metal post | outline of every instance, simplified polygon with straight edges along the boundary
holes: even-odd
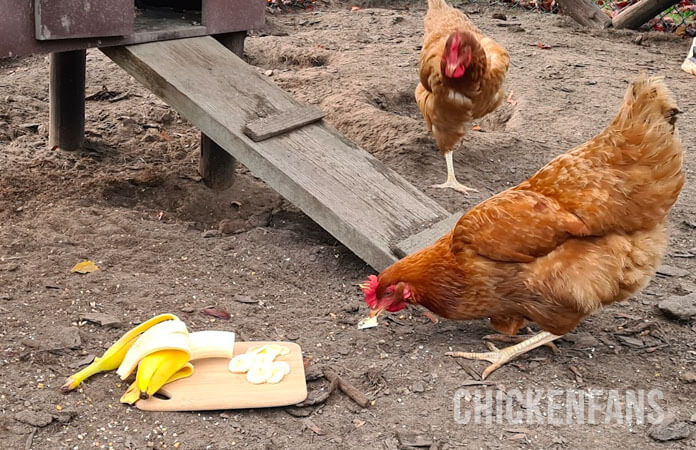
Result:
[[[233,184],[236,162],[235,158],[222,148],[215,143],[212,139],[201,133],[199,171],[206,185],[212,189],[219,190],[223,190],[228,188]],[[238,32],[224,34],[213,36],[220,42],[238,56],[242,58],[246,31]]]
[[[50,117],[49,130],[49,146],[67,150],[75,150],[81,148],[84,140],[85,116],[85,88],[86,50],[71,51],[52,53],[50,57],[50,79],[49,90],[50,102],[49,113]]]

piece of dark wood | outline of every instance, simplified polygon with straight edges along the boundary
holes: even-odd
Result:
[[[315,106],[310,105],[297,108],[254,120],[246,124],[243,133],[256,142],[262,141],[297,129],[320,120],[327,115],[322,110]]]
[[[449,216],[447,211],[392,170],[323,122],[317,122],[281,136],[258,143],[248,138],[242,130],[251,117],[258,117],[259,112],[269,115],[301,106],[296,100],[211,37],[201,37],[101,49],[113,60],[226,150],[231,153],[254,174],[300,209],[375,269],[380,271],[398,259],[390,251],[390,244],[401,239],[426,224],[433,224]]]
[[[199,167],[199,172],[206,186],[215,190],[223,190],[231,187],[234,181],[235,167],[235,158],[218,145],[205,134],[201,133]]]
[[[612,19],[613,27],[618,29],[623,28],[636,29],[657,15],[671,6],[679,2],[679,0],[642,0],[626,8]]]
[[[75,50],[67,52],[54,53],[50,54],[50,71],[49,94],[50,99],[49,114],[50,118],[49,127],[49,146],[67,150],[75,150],[81,148],[84,140],[85,116],[85,84],[86,50]]]
[[[37,40],[51,40],[128,35],[132,34],[135,13],[133,0],[91,0],[87,3],[83,0],[33,0],[35,15],[35,35]]]
[[[337,383],[338,388],[352,399],[356,403],[363,408],[370,406],[370,401],[368,397],[353,385],[330,369],[323,369],[324,377],[332,384]]]
[[[560,9],[560,13],[571,17],[577,22],[584,26],[601,29],[608,28],[611,24],[611,18],[606,14],[591,0],[557,0]]]

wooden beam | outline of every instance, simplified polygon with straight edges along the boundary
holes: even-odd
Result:
[[[289,132],[320,120],[327,115],[322,110],[315,106],[304,106],[293,110],[287,111],[251,121],[245,125],[244,134],[256,142],[260,141]]]
[[[642,0],[626,8],[612,19],[613,28],[623,28],[636,29],[671,6],[679,2],[679,0]]]
[[[199,172],[206,186],[217,191],[224,190],[230,188],[234,182],[234,178],[236,163],[236,159],[206,135],[201,132],[199,167]],[[246,31],[218,35],[214,37],[223,45],[235,54],[241,58],[244,51],[244,43],[246,36]]]
[[[430,226],[427,226],[405,239],[395,244],[392,248],[393,253],[400,258],[424,248],[434,243],[440,238],[449,232],[455,225],[461,217],[463,213],[455,213],[436,223]]]
[[[604,29],[611,25],[611,18],[606,14],[591,0],[557,0],[560,9],[560,13],[571,17],[577,22],[584,26],[593,28]]]
[[[447,211],[373,156],[360,148],[323,122],[317,122],[288,133],[257,143],[243,134],[243,127],[260,112],[270,115],[298,108],[301,104],[211,37],[202,37],[103,49],[108,56],[241,162],[254,174],[295,205],[376,270],[382,270],[398,259],[391,251],[393,243],[401,241],[414,232],[451,216]]]
[[[49,93],[50,100],[49,111],[49,146],[67,150],[75,150],[81,148],[84,141],[85,115],[85,86],[86,50],[76,50],[50,54],[50,70]]]

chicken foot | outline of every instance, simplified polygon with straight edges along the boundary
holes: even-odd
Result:
[[[468,195],[469,192],[478,192],[476,189],[468,187],[458,182],[455,175],[454,171],[452,151],[448,151],[450,152],[445,153],[445,157],[447,166],[447,179],[445,183],[433,185],[430,187],[439,188],[451,188],[460,192],[464,194]]]
[[[447,352],[446,356],[459,357],[475,360],[485,360],[492,363],[482,373],[481,378],[485,380],[491,373],[503,365],[521,355],[531,350],[540,346],[545,345],[561,337],[544,331],[517,344],[501,349],[496,348],[491,342],[486,343],[492,351],[484,353],[456,352]]]

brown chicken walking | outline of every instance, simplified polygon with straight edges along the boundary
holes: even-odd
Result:
[[[666,227],[668,212],[677,199],[684,182],[682,167],[683,150],[675,124],[678,107],[661,79],[641,76],[628,89],[617,117],[601,134],[553,160],[526,181],[481,203],[463,215],[452,230],[432,245],[402,259],[367,281],[362,287],[372,316],[402,309],[409,303],[422,305],[442,317],[458,320],[489,318],[493,329],[512,336],[528,322],[536,322],[544,331],[516,345],[482,354],[458,352],[447,353],[452,356],[487,360],[492,363],[483,373],[484,378],[506,362],[534,348],[552,341],[574,329],[582,319],[609,304],[627,299],[647,285],[654,274],[666,250],[668,239]]]
[[[415,92],[416,100],[429,130],[433,133],[439,150],[444,154],[447,166],[447,179],[445,183],[433,186],[440,188],[452,188],[463,193],[476,190],[459,183],[455,177],[452,155],[454,148],[470,128],[473,120],[482,117],[496,109],[504,98],[503,83],[509,64],[509,56],[506,50],[484,34],[459,10],[451,7],[443,0],[428,0],[428,10],[424,23],[425,28],[424,41],[420,57],[420,81]]]

